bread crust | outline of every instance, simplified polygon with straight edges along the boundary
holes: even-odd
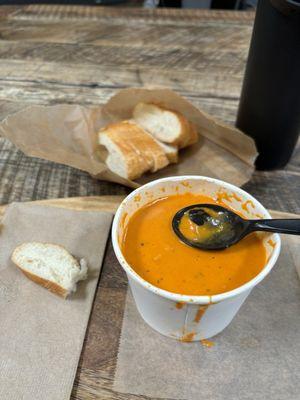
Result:
[[[188,119],[179,112],[172,110],[170,110],[157,106],[162,109],[173,113],[176,114],[181,124],[181,131],[180,135],[177,139],[177,140],[170,144],[174,145],[178,147],[178,149],[181,149],[191,145],[197,142],[199,137],[198,136],[197,129],[195,125],[187,120]]]
[[[19,268],[26,277],[41,286],[45,288],[51,292],[65,299],[67,297],[69,293],[67,290],[55,283],[40,277],[24,269],[14,261],[15,265]]]
[[[189,122],[186,117],[177,111],[168,109],[158,104],[141,102],[136,105],[133,111],[133,119],[118,122],[109,124],[98,132],[98,142],[107,149],[108,155],[105,161],[108,167],[114,172],[125,178],[133,180],[138,178],[147,171],[154,172],[166,166],[170,163],[176,163],[178,160],[178,149],[186,147],[198,141],[198,134],[195,125]],[[157,133],[157,127],[153,130],[146,124],[142,120],[144,115],[148,113],[151,123],[151,108],[153,113],[158,115],[160,119],[160,127]],[[163,134],[158,134],[164,122],[166,124],[171,114],[174,117],[170,120],[176,119],[176,131],[172,134],[172,130],[170,126]],[[163,144],[175,147],[175,151],[169,151],[162,146]],[[169,112],[169,117],[162,113]],[[154,114],[153,120],[154,122],[156,117]]]
[[[155,106],[162,111],[166,111],[172,113],[176,115],[180,123],[181,128],[179,136],[175,140],[171,141],[165,141],[161,139],[160,140],[171,145],[175,145],[179,149],[186,147],[198,141],[198,136],[196,128],[193,124],[189,122],[185,116],[179,112],[154,103],[138,103],[135,107],[142,104]]]
[[[178,119],[180,120],[181,126],[181,131],[180,135],[176,141],[173,144],[177,145],[179,149],[183,148],[189,145],[189,143],[192,138],[192,133],[191,126],[188,120],[181,114],[177,112],[168,110],[168,111],[172,112],[177,115]]]
[[[22,268],[22,266],[17,262],[16,257],[17,253],[21,251],[23,246],[28,243],[22,243],[21,245],[17,246],[14,250],[12,254],[11,259],[15,265],[19,268],[26,277],[34,282],[47,289],[53,293],[65,299],[69,295],[69,291],[64,288],[56,283],[50,281],[46,279],[40,277]],[[41,243],[46,246],[49,245],[57,247],[66,251],[69,255],[76,263],[80,270],[80,265],[74,256],[71,255],[65,247],[57,244],[49,243]],[[39,242],[30,242],[33,244],[42,244]]]
[[[198,131],[196,125],[191,122],[189,122],[190,128],[190,135],[189,142],[188,140],[187,146],[189,146],[198,142],[199,138]]]
[[[128,179],[135,179],[141,176],[145,172],[149,171],[154,172],[168,165],[169,161],[164,151],[150,134],[134,122],[130,121],[121,121],[121,122],[110,124],[98,132],[99,144],[103,144],[101,140],[101,135],[105,135],[117,146],[126,162]]]

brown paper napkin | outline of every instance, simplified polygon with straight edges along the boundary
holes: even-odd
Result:
[[[72,388],[102,262],[106,241],[109,233],[112,215],[104,212],[74,211],[51,207],[17,203],[10,205],[3,218],[0,236],[1,249],[0,256],[0,400],[63,400],[69,398]],[[85,258],[88,264],[88,280],[79,283],[77,292],[67,300],[58,297],[27,279],[10,261],[10,256],[14,248],[20,243],[33,240],[62,244],[74,255],[79,258]]]
[[[283,249],[277,264],[269,276],[252,292],[231,324],[220,334],[213,338],[214,346],[210,348],[205,347],[198,342],[190,343],[181,343],[163,336],[151,329],[142,319],[136,309],[132,295],[128,291],[113,389],[119,392],[135,394],[158,398],[197,400],[226,400],[231,399],[248,400],[283,399],[294,400],[299,399],[300,387],[300,315],[300,286],[295,267],[300,258],[295,245],[290,246],[290,237],[283,237]]]

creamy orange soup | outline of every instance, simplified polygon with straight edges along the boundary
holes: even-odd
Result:
[[[247,236],[237,244],[225,250],[213,251],[206,251],[193,248],[181,242],[172,230],[172,218],[178,210],[189,205],[200,203],[218,203],[212,198],[201,195],[184,194],[165,197],[154,201],[138,209],[129,219],[121,244],[121,249],[129,265],[144,279],[155,286],[176,293],[188,295],[214,295],[234,289],[244,284],[256,276],[263,268],[266,262],[266,251],[259,236],[254,233]]]

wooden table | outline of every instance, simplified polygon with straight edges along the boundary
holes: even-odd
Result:
[[[89,105],[103,103],[120,88],[150,84],[167,86],[175,90],[198,106],[227,122],[234,124],[253,21],[253,13],[242,12],[159,9],[155,10],[68,6],[44,6],[0,7],[0,118],[32,104],[77,103]],[[124,275],[118,266],[109,243],[101,278],[72,395],[72,399],[137,399],[142,397],[115,393],[112,387],[127,284]],[[120,185],[96,181],[87,174],[69,167],[26,157],[5,140],[0,138],[0,204],[21,201],[61,197],[126,194],[129,190]],[[244,187],[271,209],[300,213],[300,147],[298,146],[290,163],[284,170],[274,172],[256,172]]]

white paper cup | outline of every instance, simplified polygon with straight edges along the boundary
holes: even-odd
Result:
[[[136,273],[126,261],[119,246],[119,240],[122,236],[127,223],[130,217],[137,209],[153,200],[169,195],[187,193],[201,194],[216,197],[218,193],[236,194],[227,204],[237,210],[242,212],[248,218],[257,218],[257,213],[263,218],[272,218],[267,210],[253,197],[241,189],[232,185],[216,179],[199,176],[180,176],[160,179],[149,183],[137,189],[127,196],[119,207],[115,216],[112,228],[112,240],[115,253],[128,278],[130,287],[138,310],[143,318],[151,327],[165,336],[188,341],[195,341],[209,338],[221,332],[231,321],[251,291],[272,269],[280,253],[281,243],[279,234],[262,234],[263,242],[267,252],[267,262],[262,271],[249,282],[231,291],[211,296],[193,296],[177,294],[158,288],[147,282]],[[248,212],[241,208],[243,204],[247,206]]]

